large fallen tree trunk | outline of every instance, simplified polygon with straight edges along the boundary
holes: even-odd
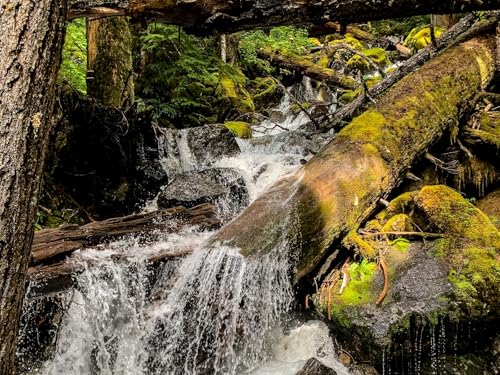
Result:
[[[65,225],[59,228],[42,230],[35,233],[32,248],[31,266],[28,271],[28,275],[30,283],[30,297],[37,296],[63,290],[73,285],[73,277],[83,270],[83,266],[68,256],[74,251],[84,249],[125,235],[144,234],[153,234],[157,230],[162,234],[177,232],[183,228],[190,226],[197,226],[199,230],[208,230],[217,228],[222,224],[216,216],[216,207],[211,204],[202,204],[191,208],[177,207],[141,214],[136,214],[94,222],[82,226],[70,225]],[[148,260],[153,263],[174,257],[185,256],[191,249],[184,249],[173,251],[169,249],[164,250],[160,249],[156,253],[148,255]],[[67,257],[61,261],[61,257]]]
[[[436,1],[397,0],[388,2],[383,0],[370,1],[358,0],[323,0],[315,2],[308,2],[292,0],[283,1],[257,0],[235,1],[212,0],[208,1],[196,0],[164,1],[150,0],[71,0],[70,5],[70,17],[95,16],[130,16],[136,19],[145,19],[183,26],[195,32],[205,33],[214,31],[226,33],[256,28],[289,24],[316,25],[331,21],[339,21],[343,23],[360,22],[379,19],[386,19],[433,13],[437,14],[463,12],[473,10],[491,10],[499,7],[498,0],[470,0]]]
[[[385,198],[400,182],[416,158],[423,154],[430,145],[440,137],[450,124],[456,124],[464,111],[473,107],[476,94],[488,84],[494,71],[495,42],[493,38],[477,38],[450,49],[436,57],[418,71],[411,74],[390,89],[377,103],[351,122],[321,151],[296,173],[279,180],[237,218],[212,238],[212,244],[221,241],[240,248],[243,255],[251,257],[258,256],[282,245],[292,249],[292,257],[296,262],[294,272],[296,282],[315,269],[331,246],[369,217],[381,198]]]

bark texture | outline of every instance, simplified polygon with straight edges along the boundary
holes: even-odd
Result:
[[[48,137],[51,125],[50,119],[55,95],[55,81],[59,67],[67,8],[65,1],[41,0],[18,0],[2,1],[0,8],[0,31],[2,35],[0,39],[0,341],[0,374],[14,374],[14,357],[20,312],[24,294],[26,273],[30,255],[34,221]]]
[[[451,49],[436,57],[418,71],[410,74],[390,89],[377,103],[355,119],[339,133],[337,137],[296,173],[282,178],[257,199],[237,218],[212,238],[212,242],[224,242],[240,248],[243,255],[255,257],[276,248],[285,247],[291,249],[295,265],[294,273],[296,281],[302,278],[315,269],[327,253],[328,249],[350,231],[357,228],[375,209],[380,198],[385,198],[400,182],[416,158],[422,155],[431,144],[438,139],[449,125],[457,123],[463,111],[469,109],[473,105],[475,94],[487,85],[494,72],[495,43],[491,37],[472,40]]]
[[[35,232],[32,249],[31,264],[37,264],[44,263],[58,257],[71,254],[73,251],[121,236],[151,232],[155,230],[160,230],[164,233],[178,232],[184,226],[199,226],[201,230],[218,228],[221,222],[216,216],[215,206],[211,204],[203,204],[192,208],[177,207],[141,214],[136,214],[94,222],[81,226],[67,225],[54,229],[47,229]]]
[[[111,18],[87,19],[87,91],[88,95],[100,101],[102,104],[120,108],[128,98],[129,102],[133,101],[132,51],[132,40],[128,22],[126,17],[115,17]]]
[[[192,31],[201,33],[214,32],[227,33],[259,27],[265,27],[289,24],[318,25],[333,21],[340,21],[345,24],[380,19],[387,19],[434,13],[438,14],[462,12],[473,10],[489,10],[499,8],[498,0],[456,0],[452,1],[416,0],[395,0],[390,2],[383,0],[368,1],[362,0],[324,0],[313,2],[290,0],[283,1],[263,0],[230,1],[218,0],[182,0],[178,1],[144,0],[71,0],[71,16],[76,17],[93,15],[106,16],[126,15],[138,19],[149,19],[182,26]]]

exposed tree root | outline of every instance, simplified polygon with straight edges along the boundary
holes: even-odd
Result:
[[[386,265],[382,254],[380,254],[379,259],[379,265],[383,272],[384,282],[383,290],[382,291],[379,296],[379,297],[376,302],[376,305],[380,305],[382,303],[386,296],[389,288],[388,277],[387,265]]]

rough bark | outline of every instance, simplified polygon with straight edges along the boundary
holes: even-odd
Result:
[[[177,207],[146,213],[129,215],[90,223],[82,226],[72,225],[67,225],[54,229],[47,229],[35,232],[32,248],[31,264],[46,263],[54,258],[70,254],[74,251],[124,235],[131,235],[150,232],[156,230],[160,230],[164,233],[176,232],[183,227],[197,225],[203,230],[216,228],[220,226],[220,221],[216,216],[216,208],[211,204],[203,204],[191,208]]]
[[[106,16],[126,15],[136,19],[148,19],[183,26],[191,31],[200,33],[213,32],[227,33],[260,27],[265,27],[289,24],[316,25],[332,21],[340,21],[345,24],[380,19],[386,19],[433,13],[439,14],[494,9],[499,7],[497,0],[457,0],[453,1],[413,0],[397,0],[388,2],[384,0],[369,1],[359,0],[324,0],[316,2],[304,2],[293,0],[280,1],[260,0],[234,1],[212,0],[207,1],[197,0],[167,1],[149,0],[71,0],[71,17],[77,17],[93,15]]]
[[[304,75],[313,79],[324,82],[330,85],[352,90],[360,85],[351,77],[342,74],[332,69],[321,66],[315,63],[310,59],[293,55],[284,55],[269,49],[262,49],[257,52],[260,57],[269,60],[274,65],[298,71]]]
[[[127,19],[123,17],[108,18],[87,19],[87,91],[88,95],[100,101],[102,104],[119,108],[123,105],[127,99],[131,104],[133,97],[132,39]]]
[[[157,229],[163,234],[177,232],[182,228],[196,225],[201,230],[208,230],[217,228],[222,224],[216,216],[215,206],[211,204],[204,204],[191,208],[177,207],[148,213],[125,216],[92,223],[82,226],[67,225],[56,229],[47,229],[35,233],[32,250],[31,267],[27,270],[30,283],[29,297],[37,297],[64,290],[74,285],[74,276],[83,271],[83,266],[71,257],[66,257],[76,250],[83,251],[87,248],[124,235],[145,234],[153,235]],[[191,252],[190,247],[179,250],[161,250],[148,256],[148,260],[152,263],[157,263],[167,259],[185,256]]]
[[[357,228],[375,209],[380,198],[385,198],[401,181],[416,158],[422,155],[431,144],[438,139],[449,125],[457,122],[464,110],[469,110],[473,104],[475,96],[490,80],[494,70],[494,59],[495,47],[492,37],[472,40],[449,50],[431,60],[426,66],[406,77],[388,91],[377,103],[355,119],[346,127],[321,151],[296,173],[282,178],[257,199],[237,218],[212,238],[212,243],[223,242],[238,247],[243,255],[254,257],[285,245],[290,250],[295,263],[294,273],[296,282],[315,269],[327,253],[329,248],[350,231]]]
[[[65,1],[42,0],[38,1],[14,0],[9,2],[3,1],[0,10],[0,31],[2,35],[0,39],[0,342],[0,374],[14,374],[14,357],[19,320],[24,293],[25,281],[33,233],[33,227],[48,137],[51,125],[50,119],[55,95],[55,81],[59,65],[62,46],[64,22],[67,10]]]

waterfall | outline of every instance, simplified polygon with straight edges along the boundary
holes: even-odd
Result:
[[[207,246],[207,239],[213,234],[189,228],[180,233],[161,236],[151,240],[145,237],[125,238],[107,245],[105,249],[99,248],[74,254],[73,258],[84,266],[84,271],[76,277],[77,288],[67,295],[70,306],[65,313],[59,332],[54,357],[40,367],[36,373],[45,375],[68,374],[128,374],[132,375],[153,374],[290,374],[310,356],[333,352],[327,328],[314,326],[300,330],[291,313],[294,297],[290,276],[289,247],[285,239],[268,254],[257,258],[243,257],[238,249],[219,244]],[[227,156],[212,162],[212,166],[236,169],[243,176],[252,201],[282,175],[293,172],[312,153],[306,148],[314,146],[286,131],[283,135],[251,140],[238,140],[240,154]],[[177,150],[164,160],[165,168],[175,172],[192,170],[196,167],[186,134],[181,131],[176,139],[166,131],[163,148]],[[321,339],[321,345],[309,346],[298,359],[282,346],[292,323],[302,339],[316,342]],[[183,259],[168,262],[159,269],[154,269],[147,263],[147,255],[160,251],[176,251],[188,247],[194,251]],[[294,117],[282,122],[284,128],[297,128],[306,119]],[[329,366],[339,365],[334,357],[328,356],[321,359]],[[278,362],[281,369],[278,373],[267,371]],[[281,102],[281,110],[288,110],[290,102]],[[154,201],[147,205],[151,211],[157,205]],[[310,96],[312,88],[309,84],[305,91]],[[222,206],[232,202],[218,202]]]

